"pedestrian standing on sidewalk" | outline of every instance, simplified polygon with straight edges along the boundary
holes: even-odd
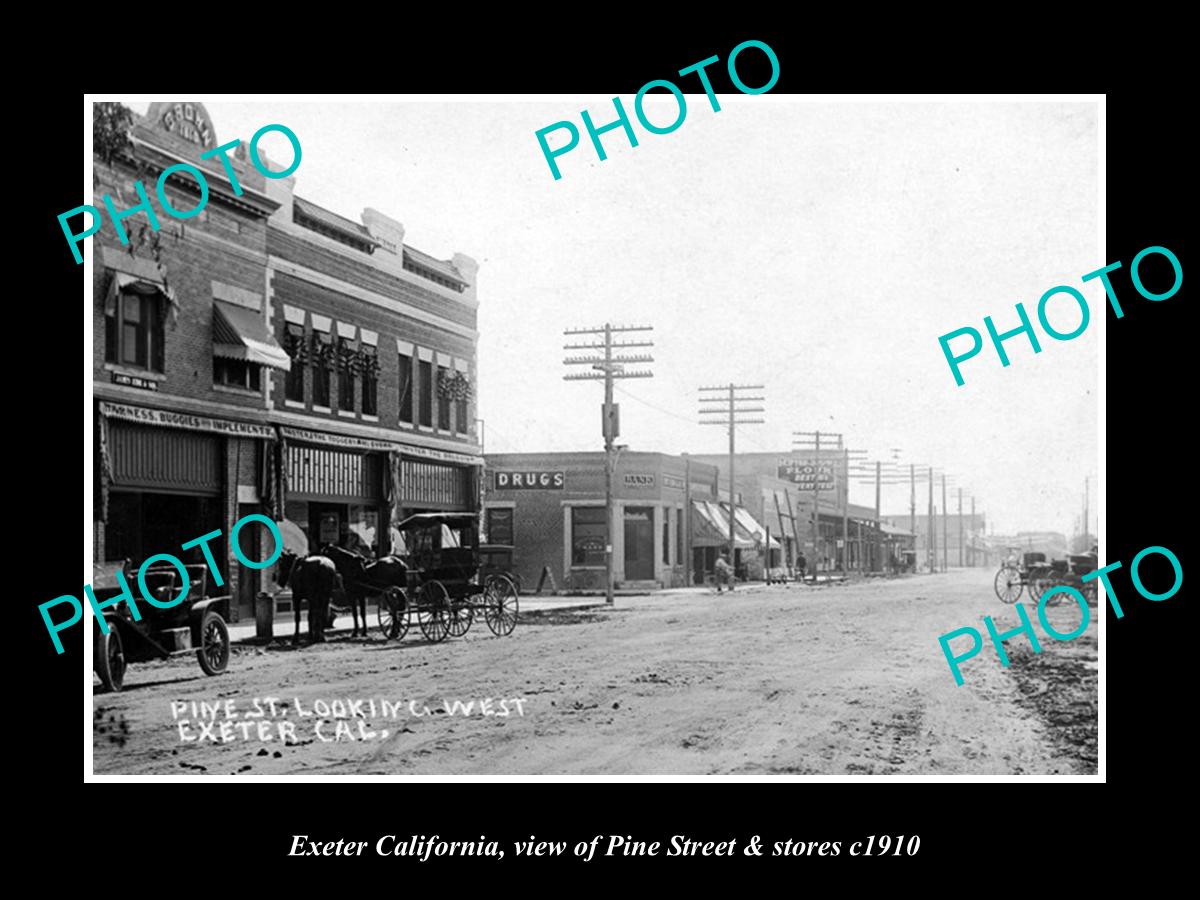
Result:
[[[733,568],[728,561],[725,553],[723,551],[719,556],[715,563],[716,584],[718,593],[720,593],[722,584],[727,584],[731,593],[734,589],[733,578]]]
[[[803,553],[800,553],[796,560],[797,581],[803,582],[806,576],[807,561]]]

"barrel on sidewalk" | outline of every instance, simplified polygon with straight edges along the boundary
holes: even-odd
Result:
[[[256,635],[259,640],[269,641],[273,639],[273,625],[275,606],[274,596],[266,592],[258,592],[256,599],[255,609],[256,625]]]

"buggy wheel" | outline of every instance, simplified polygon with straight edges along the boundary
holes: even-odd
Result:
[[[409,626],[409,620],[407,599],[402,589],[396,586],[388,588],[379,598],[378,607],[379,624],[385,639],[402,639],[407,633]]]
[[[450,600],[450,611],[449,634],[453,637],[462,637],[469,631],[474,619],[474,610],[469,596]]]
[[[508,635],[514,630],[517,620],[519,608],[518,594],[515,587],[507,577],[495,575],[488,578],[484,590],[484,608],[485,620],[490,630],[498,636]]]
[[[1023,588],[1020,571],[1016,568],[1011,566],[1002,566],[998,571],[994,580],[994,587],[996,594],[1001,601],[1007,604],[1013,604],[1018,600]]]
[[[1043,594],[1057,583],[1050,569],[1037,569],[1030,574],[1029,593],[1030,598],[1035,604],[1040,602]],[[1057,605],[1061,600],[1061,594],[1047,601],[1047,605]]]
[[[416,609],[419,627],[426,639],[432,642],[440,642],[448,636],[450,630],[451,616],[450,600],[447,590],[439,581],[434,580],[423,583],[417,595]]]
[[[210,610],[205,612],[200,625],[200,646],[197,650],[197,658],[200,666],[205,673],[210,676],[221,674],[226,670],[230,653],[230,639],[225,620],[215,611]]]
[[[104,635],[97,624],[94,629],[94,669],[106,691],[117,692],[121,690],[126,666],[122,641],[114,623],[108,621],[109,633]]]

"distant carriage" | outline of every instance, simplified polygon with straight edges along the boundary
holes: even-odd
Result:
[[[999,600],[1009,604],[1015,604],[1024,589],[1033,602],[1040,602],[1043,594],[1051,588],[1060,585],[1070,586],[1080,591],[1089,602],[1094,602],[1097,597],[1095,580],[1084,582],[1081,577],[1096,569],[1098,558],[1096,554],[1069,554],[1066,559],[1047,561],[1045,552],[1027,552],[1019,557],[1011,556],[1003,562],[994,579],[994,588]],[[1049,604],[1054,605],[1062,600],[1061,592],[1050,599]]]
[[[107,691],[121,691],[127,664],[195,652],[201,669],[208,675],[218,675],[226,670],[230,655],[230,640],[226,622],[229,615],[230,599],[228,595],[208,596],[208,567],[200,564],[185,566],[189,584],[185,597],[177,604],[165,610],[144,602],[136,604],[141,619],[134,619],[127,602],[105,608],[102,615],[109,632],[103,633],[98,621],[93,624],[93,669]],[[137,570],[127,560],[117,563],[96,564],[91,587],[98,601],[113,598],[121,593],[118,571],[132,591],[138,590]],[[183,588],[181,573],[173,565],[149,566],[144,574],[146,590],[162,604],[171,603]]]

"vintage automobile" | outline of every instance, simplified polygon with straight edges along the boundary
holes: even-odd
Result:
[[[93,669],[105,690],[120,692],[127,664],[194,652],[201,668],[208,675],[218,675],[226,670],[230,655],[230,641],[226,620],[229,614],[230,596],[208,596],[208,567],[201,564],[185,566],[189,581],[187,594],[178,604],[163,610],[142,600],[136,604],[142,619],[135,621],[126,601],[104,609],[103,618],[109,629],[104,635],[98,622],[93,623]],[[95,564],[92,585],[96,599],[100,601],[121,595],[121,586],[116,573],[121,573],[134,596],[138,598],[137,570],[126,561]],[[168,603],[179,595],[182,579],[179,571],[170,564],[150,567],[145,572],[146,589],[163,603]]]

